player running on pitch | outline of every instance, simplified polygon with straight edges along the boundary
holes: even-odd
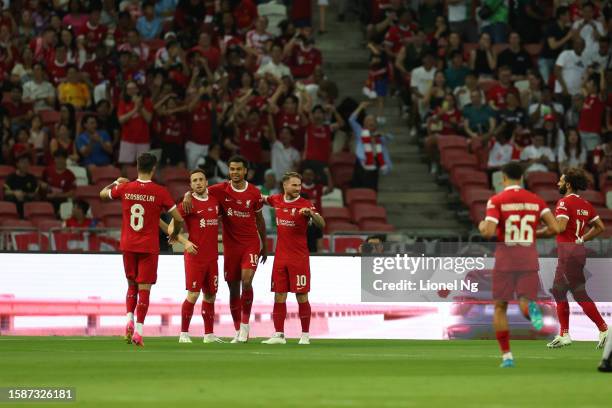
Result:
[[[532,324],[536,330],[541,330],[543,323],[541,310],[535,301],[539,290],[538,256],[535,244],[537,226],[541,218],[552,234],[556,234],[558,230],[557,222],[543,200],[536,195],[520,187],[524,168],[517,162],[510,162],[502,168],[504,191],[495,195],[488,201],[485,219],[478,224],[481,235],[486,238],[492,238],[497,234],[498,243],[495,254],[495,265],[493,273],[493,298],[495,302],[495,310],[493,318],[493,325],[502,354],[502,364],[499,366],[505,368],[514,367],[514,360],[510,348],[507,312],[508,301],[513,300],[516,294],[521,312]]]
[[[190,213],[185,212],[181,204],[177,208],[184,219],[186,229],[189,234],[189,240],[180,235],[178,239],[185,247],[184,261],[187,296],[182,306],[181,315],[181,331],[178,343],[192,343],[189,333],[189,326],[193,315],[194,307],[201,291],[204,297],[201,312],[204,323],[204,343],[224,342],[214,334],[214,304],[218,287],[218,230],[220,209],[218,201],[207,193],[207,179],[203,170],[195,170],[190,173],[190,182],[192,202],[192,208]],[[171,222],[168,228],[171,233],[174,228],[174,221]]]
[[[261,342],[267,344],[285,344],[284,323],[287,314],[286,301],[288,292],[295,293],[298,304],[302,332],[299,344],[303,345],[310,344],[309,331],[311,315],[311,309],[307,294],[310,290],[310,276],[309,253],[307,242],[307,230],[309,222],[322,229],[325,225],[323,217],[317,213],[312,203],[300,196],[301,186],[301,174],[294,172],[287,172],[282,179],[284,193],[263,198],[267,204],[275,208],[278,238],[272,273],[271,291],[275,293],[275,301],[272,315],[275,331],[272,337]]]
[[[557,203],[555,213],[560,233],[556,236],[558,256],[558,262],[553,285],[552,292],[556,302],[557,313],[560,326],[560,333],[547,346],[551,348],[558,348],[570,345],[572,341],[569,335],[569,327],[570,311],[567,299],[567,291],[571,292],[574,299],[582,308],[584,312],[596,325],[599,330],[599,341],[596,348],[603,348],[608,334],[608,328],[594,303],[586,292],[586,278],[584,272],[584,268],[586,261],[586,250],[582,244],[587,241],[592,240],[604,231],[605,226],[592,205],[586,200],[578,195],[578,191],[587,189],[588,183],[584,170],[577,168],[570,168],[560,178],[558,183],[559,191],[563,196]]]
[[[263,201],[260,190],[245,180],[248,170],[248,161],[240,156],[234,156],[228,161],[230,181],[217,184],[208,188],[208,194],[217,200],[222,209],[222,230],[224,253],[224,276],[229,288],[230,294],[229,305],[236,333],[230,343],[247,342],[249,335],[249,323],[253,298],[252,281],[260,259],[263,264],[267,258],[266,231],[265,223],[262,213]],[[186,213],[192,212],[192,199],[191,194],[186,194],[183,203]]]
[[[125,337],[127,341],[139,346],[144,346],[143,339],[143,326],[149,303],[149,296],[152,285],[156,283],[159,249],[159,238],[158,228],[160,224],[160,213],[169,212],[174,220],[174,230],[169,239],[175,239],[180,232],[183,223],[183,219],[167,189],[153,182],[152,177],[155,172],[157,160],[155,156],[148,153],[142,153],[137,160],[138,180],[132,181],[122,178],[103,188],[99,195],[102,200],[121,199],[123,218],[121,232],[120,248],[123,254],[123,258],[125,273],[128,283],[128,289],[126,297],[127,321]],[[135,309],[137,316],[135,328],[133,318]]]

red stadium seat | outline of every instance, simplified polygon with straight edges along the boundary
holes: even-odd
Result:
[[[526,176],[526,182],[529,189],[533,191],[538,189],[539,187],[550,188],[555,188],[557,182],[559,178],[556,173],[552,172],[529,172]]]
[[[122,206],[121,202],[115,201],[106,202],[101,205],[98,212],[99,213],[95,215],[103,219],[108,216],[117,216],[122,217]]]
[[[376,221],[386,223],[387,218],[386,214],[386,210],[382,207],[370,204],[355,204],[351,209],[352,221],[359,224],[364,221]]]
[[[166,167],[161,170],[161,177],[164,184],[168,185],[172,183],[178,182],[183,183],[185,190],[189,184],[190,178],[190,173],[187,169],[183,168],[173,167]]]
[[[351,188],[347,189],[345,195],[346,199],[345,201],[348,206],[351,206],[358,203],[364,203],[377,204],[377,193],[375,190],[366,188]]]
[[[334,253],[357,253],[361,245],[363,244],[364,238],[360,237],[355,237],[339,236],[334,238]]]
[[[104,186],[100,185],[88,185],[86,186],[76,186],[75,197],[88,201],[91,200],[100,200],[100,192]]]
[[[38,179],[42,179],[43,174],[45,169],[45,166],[43,166],[31,165],[29,168],[29,173],[30,173],[36,177]]]
[[[540,187],[533,192],[543,199],[548,205],[554,207],[561,196],[558,189]]]
[[[336,165],[342,165],[355,166],[356,157],[354,153],[348,152],[340,152],[331,154],[329,164],[330,168]]]
[[[605,197],[601,192],[593,190],[586,190],[579,193],[580,196],[591,203],[594,207],[605,207]]]
[[[45,126],[54,125],[59,122],[60,118],[60,113],[59,111],[49,110],[44,110],[37,112],[40,116],[42,121]]]
[[[462,136],[450,135],[442,135],[438,137],[437,144],[438,149],[440,152],[448,150],[452,150],[467,151],[467,138]]]
[[[451,173],[450,178],[451,183],[459,189],[460,191],[466,188],[471,187],[480,187],[484,189],[488,189],[490,185],[488,176],[485,172],[468,168],[460,168],[462,167],[456,169]]]
[[[12,202],[4,201],[0,201],[0,219],[4,220],[9,219],[19,219],[19,215],[17,211],[16,204]]]
[[[327,233],[342,232],[346,232],[359,231],[359,227],[356,225],[349,222],[337,221],[326,222],[326,227],[325,229]]]
[[[11,234],[11,240],[14,248],[19,251],[47,251],[49,248],[49,238],[44,234],[37,232],[16,232]]]
[[[42,232],[47,232],[51,229],[61,228],[63,223],[59,220],[53,219],[39,219],[34,221],[34,225]]]
[[[379,232],[391,232],[395,230],[394,226],[390,224],[373,221],[364,221],[359,224],[360,230],[364,231]]]
[[[467,188],[461,191],[461,200],[465,203],[468,208],[477,203],[485,203],[496,193],[492,190],[487,189],[483,189],[476,187],[471,188]]]
[[[341,189],[348,188],[353,178],[354,166],[342,165],[336,165],[330,168],[330,169],[334,185]]]
[[[440,160],[442,167],[447,171],[451,172],[455,169],[460,168],[470,168],[475,170],[478,169],[478,158],[474,155],[467,152],[464,152],[452,150],[447,153],[444,151],[441,153]]]
[[[325,221],[330,223],[333,222],[341,222],[350,223],[350,215],[349,210],[345,207],[329,207],[322,209],[322,216],[324,217]]]
[[[34,228],[34,224],[30,220],[12,219],[2,219],[0,222],[0,227],[5,228],[20,228],[18,229],[25,228]]]
[[[108,185],[121,176],[120,170],[113,166],[100,166],[92,168],[91,173],[91,180],[92,184],[101,184]]]
[[[486,212],[486,203],[481,202],[477,202],[471,206],[469,210],[469,213],[471,221],[476,225],[478,225],[478,223],[484,219]]]
[[[13,166],[5,165],[0,165],[0,179],[5,179],[10,175],[14,173],[15,173],[15,169]]]
[[[54,210],[53,206],[50,202],[38,201],[28,202],[24,203],[24,218],[31,220],[34,222],[38,220],[45,219],[56,219]]]

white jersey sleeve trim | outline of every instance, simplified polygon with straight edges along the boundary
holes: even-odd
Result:
[[[497,218],[490,216],[486,216],[485,219],[485,221],[489,221],[494,223],[497,224],[499,223],[499,220]]]
[[[557,215],[556,218],[564,218],[568,219],[570,218],[569,216],[564,214],[559,214],[561,215]]]
[[[601,218],[599,217],[601,216],[597,215],[594,217],[590,220],[589,219],[589,224],[594,222],[599,219]]]
[[[547,207],[543,209],[540,214],[540,217],[542,217],[545,213],[550,212],[551,212],[549,208]]]
[[[177,205],[176,204],[167,211],[170,212],[177,208]]]

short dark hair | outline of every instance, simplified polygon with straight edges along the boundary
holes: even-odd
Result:
[[[374,235],[371,235],[366,238],[365,242],[368,243],[369,243],[370,240],[377,239],[382,243],[386,242],[386,236],[382,234],[378,234]]]
[[[523,167],[519,162],[515,161],[511,161],[503,166],[502,169],[502,173],[508,178],[512,180],[520,180],[523,174]]]
[[[86,201],[81,199],[77,199],[73,201],[73,206],[80,208],[85,214],[87,213],[90,207],[89,203]]]
[[[61,149],[56,150],[54,154],[53,155],[54,158],[58,158],[61,157],[65,159],[67,159],[68,155],[66,151],[66,150],[59,148]]]
[[[244,167],[248,169],[249,168],[249,164],[247,160],[247,159],[240,155],[235,155],[231,157],[228,162],[228,165],[232,163],[241,163],[245,166]]]
[[[198,173],[202,173],[206,179],[207,177],[205,170],[201,168],[199,168],[192,170],[190,173],[190,179],[191,177],[191,176]]]
[[[588,186],[588,180],[585,173],[582,169],[574,167],[570,167],[563,173],[565,178],[565,182],[569,184],[574,192],[580,191],[582,190],[586,190]]]
[[[292,171],[290,171],[283,174],[282,180],[283,184],[286,180],[287,181],[292,178],[297,178],[300,180],[302,180],[302,176],[300,173]]]
[[[137,168],[138,172],[143,173],[152,173],[155,166],[157,164],[157,160],[156,156],[150,153],[142,153],[137,159]]]

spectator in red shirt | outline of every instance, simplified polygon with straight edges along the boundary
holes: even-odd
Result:
[[[491,87],[487,93],[487,99],[492,109],[498,111],[506,108],[506,97],[507,93],[512,92],[520,99],[519,91],[514,86],[512,82],[512,70],[507,66],[501,66],[498,71],[498,83]]]
[[[97,221],[87,216],[90,206],[86,201],[79,199],[73,201],[72,213],[71,217],[66,220],[63,226],[67,228],[95,228],[97,224]]]
[[[29,45],[34,54],[34,61],[44,63],[50,60],[54,52],[54,48],[56,41],[56,35],[55,31],[51,28],[46,28],[41,35],[35,38],[31,41]]]
[[[121,137],[118,160],[120,164],[127,165],[135,163],[138,156],[150,149],[150,139],[149,124],[152,120],[153,108],[151,100],[142,96],[135,81],[131,80],[126,83],[123,99],[119,102],[117,113],[121,127]]]
[[[242,0],[234,9],[234,13],[233,13],[237,29],[239,34],[243,35],[251,29],[252,29],[258,16],[257,6],[253,2],[252,0]]]
[[[107,27],[101,24],[101,9],[95,8],[90,12],[88,20],[82,29],[79,34],[84,36],[90,50],[94,49],[105,40],[108,31]]]
[[[409,45],[414,36],[413,29],[415,28],[412,22],[412,15],[410,9],[402,9],[399,14],[399,19],[397,25],[393,25],[387,32],[384,39],[385,49],[390,59],[394,61],[397,54],[403,46]]]
[[[332,149],[332,143],[333,133],[344,126],[344,121],[333,105],[325,105],[325,107],[318,105],[313,108],[310,117],[310,123],[306,129],[305,142],[305,149],[303,155],[303,168],[309,167],[313,169],[321,181],[326,182],[329,173],[328,164]],[[325,123],[326,112],[334,116],[336,122],[330,125]]]
[[[45,195],[46,200],[51,201],[56,211],[58,211],[60,204],[73,197],[76,189],[76,179],[73,173],[67,167],[67,152],[63,150],[57,150],[54,155],[54,163],[45,168],[40,185],[41,192]]]
[[[290,55],[290,61],[289,65],[292,75],[297,79],[303,79],[312,77],[316,68],[322,64],[322,54],[314,45],[314,40],[303,35],[291,40],[285,47],[285,52]]]
[[[138,55],[141,62],[147,62],[149,58],[150,54],[150,50],[149,46],[145,43],[141,41],[140,35],[136,29],[130,29],[127,34],[127,38],[125,42],[118,47],[118,51],[127,51],[134,54]]]
[[[195,52],[202,56],[206,61],[209,69],[213,72],[217,70],[221,61],[221,53],[219,49],[213,45],[210,34],[206,32],[202,32],[199,36],[198,42],[196,46],[191,49],[192,52]]]
[[[436,108],[427,121],[428,136],[425,141],[425,148],[432,162],[437,161],[437,140],[445,135],[455,135],[460,133],[460,127],[462,124],[462,115],[460,110],[456,106],[455,97],[450,93],[445,95],[444,99],[440,106]]]
[[[159,138],[161,142],[162,151],[161,162],[162,166],[167,165],[185,167],[185,153],[184,148],[186,128],[183,113],[188,107],[184,105],[180,106],[176,94],[166,94],[155,106],[155,111],[159,118]]]
[[[580,132],[583,146],[588,151],[592,151],[595,147],[601,143],[600,139],[600,135],[602,131],[602,124],[604,120],[605,108],[605,95],[600,91],[606,86],[605,75],[603,72],[599,74],[601,84],[593,77],[587,80],[583,92],[586,96],[579,116],[578,129]]]

